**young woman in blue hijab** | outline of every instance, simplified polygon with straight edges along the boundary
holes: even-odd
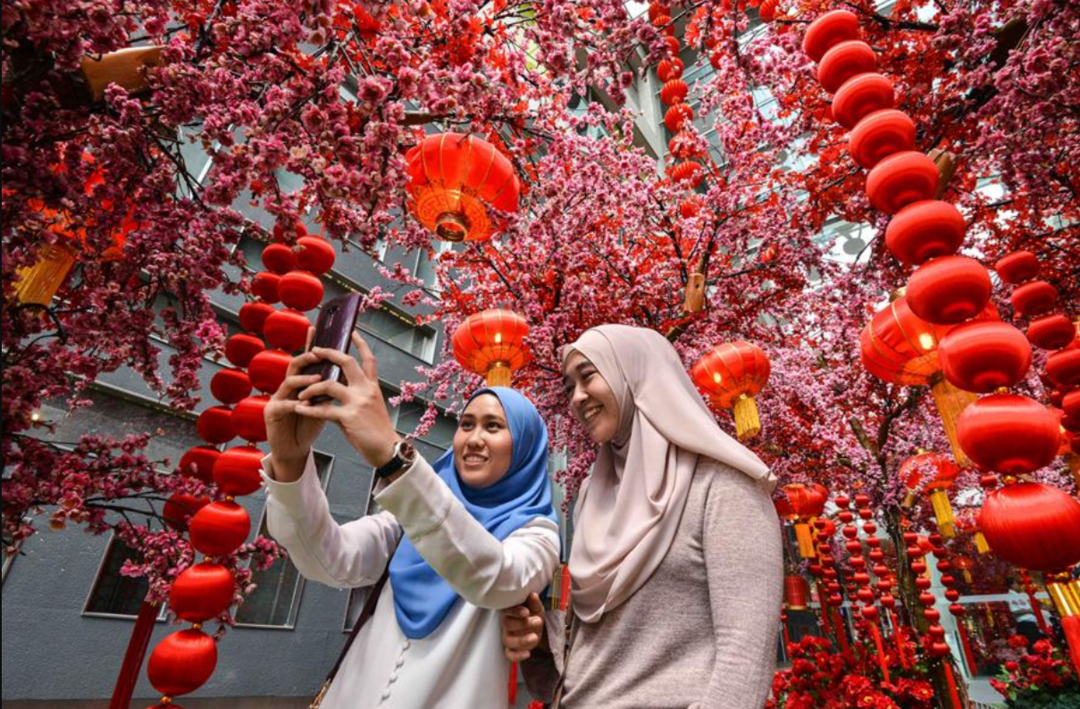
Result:
[[[481,389],[467,401],[451,449],[431,466],[393,429],[378,383],[375,357],[357,334],[352,337],[361,361],[336,351],[317,348],[293,359],[285,380],[265,410],[270,454],[264,461],[268,527],[304,576],[340,588],[373,586],[389,568],[389,581],[381,590],[373,614],[356,636],[322,701],[321,709],[417,709],[423,707],[505,707],[509,667],[502,650],[499,609],[518,604],[547,586],[559,561],[558,529],[547,477],[547,432],[534,406],[515,390],[499,387]],[[383,511],[340,526],[332,518],[314,467],[311,446],[327,420],[337,424],[350,442],[377,471],[376,502]],[[325,359],[341,366],[346,382],[339,383],[301,374],[306,365]],[[325,396],[335,401],[315,404],[312,399]]]

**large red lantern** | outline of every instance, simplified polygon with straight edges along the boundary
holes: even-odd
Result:
[[[252,389],[252,382],[244,371],[237,369],[222,369],[215,373],[210,382],[210,389],[213,396],[219,401],[227,405],[235,404],[250,394]]]
[[[271,314],[265,321],[263,331],[267,341],[273,347],[290,352],[298,351],[304,348],[307,342],[308,333],[311,323],[303,313],[293,309],[284,309]]]
[[[254,355],[266,348],[261,339],[253,335],[245,334],[236,334],[229,337],[225,344],[225,358],[236,367],[247,367]]]
[[[810,589],[808,581],[802,575],[796,574],[789,574],[785,576],[784,585],[784,597],[786,606],[790,610],[805,610],[809,608]]]
[[[232,572],[222,565],[210,563],[200,563],[187,568],[177,577],[170,591],[169,606],[181,620],[193,623],[201,623],[217,617],[232,604],[236,586]]]
[[[312,273],[318,276],[322,275],[331,269],[336,259],[336,253],[331,243],[320,237],[307,235],[297,239],[296,262],[298,268]]]
[[[861,166],[868,169],[872,168],[882,159],[896,152],[913,150],[915,146],[915,124],[904,112],[893,109],[885,109],[867,115],[857,124],[850,134],[848,149],[854,160]]]
[[[905,460],[898,473],[911,493],[904,506],[913,504],[913,493],[925,481],[924,488],[929,496],[940,533],[947,538],[955,537],[955,518],[947,492],[954,484],[960,472],[960,468],[950,457],[934,452],[923,452]]]
[[[280,298],[279,291],[281,276],[271,272],[265,271],[256,273],[251,282],[251,292],[262,300],[267,303],[274,303],[278,302]]]
[[[866,183],[866,193],[872,205],[879,210],[893,215],[907,205],[918,201],[932,199],[937,191],[939,180],[938,169],[933,160],[924,154],[916,151],[905,151],[892,154],[882,160],[868,173]]]
[[[717,345],[702,356],[692,367],[692,376],[697,385],[708,393],[712,401],[722,408],[734,410],[737,435],[741,441],[750,438],[760,433],[761,425],[754,398],[766,383],[770,372],[770,363],[762,348],[748,342],[739,341]]]
[[[526,364],[530,355],[524,341],[529,332],[528,324],[523,317],[509,310],[491,309],[470,316],[454,331],[452,342],[454,357],[463,368],[484,376],[488,386],[510,386],[512,373]]]
[[[684,63],[678,58],[672,59],[665,59],[660,61],[657,66],[657,75],[661,82],[665,83],[673,79],[681,79],[684,69]]]
[[[411,211],[420,223],[446,241],[485,240],[503,228],[503,224],[489,209],[510,213],[518,211],[520,183],[510,160],[489,143],[479,138],[453,133],[430,135],[406,154],[410,179]]]
[[[261,392],[268,394],[275,393],[285,378],[292,356],[288,353],[281,350],[264,350],[251,359],[248,369],[248,373],[250,377],[250,383]]]
[[[302,311],[307,311],[315,308],[323,301],[324,287],[321,280],[311,272],[300,270],[293,270],[282,276],[278,286],[279,297],[286,307]]]
[[[239,312],[239,320],[242,328],[250,332],[257,333],[261,333],[266,319],[276,310],[270,304],[259,301],[244,303]]]
[[[1039,482],[1023,482],[1006,486],[988,493],[979,516],[979,527],[994,553],[1003,559],[1022,568],[1046,572],[1060,571],[1080,562],[1080,502],[1060,489]]]
[[[273,243],[264,247],[261,256],[263,266],[272,273],[282,275],[296,268],[296,262],[295,255],[291,246],[283,243]]]
[[[265,408],[270,398],[266,396],[250,396],[238,403],[233,411],[232,424],[235,434],[251,442],[260,442],[267,440],[267,433],[264,415]]]
[[[668,130],[676,134],[692,121],[694,117],[694,112],[690,105],[686,103],[680,103],[672,106],[665,111],[664,123]]]
[[[852,13],[845,10],[836,10],[822,14],[810,24],[803,39],[803,51],[811,59],[816,62],[820,62],[827,51],[838,43],[853,40],[859,37],[858,18]]]
[[[860,40],[849,40],[837,44],[830,48],[822,58],[817,69],[817,77],[822,86],[828,93],[833,94],[849,79],[859,74],[877,71],[877,57],[870,45]]]
[[[207,483],[213,482],[213,469],[216,462],[221,453],[218,449],[208,446],[197,446],[190,449],[181,457],[178,468],[179,473],[186,477],[193,477]]]
[[[183,493],[173,493],[163,506],[162,517],[168,525],[179,531],[185,531],[188,525],[188,521],[201,509],[212,502],[208,496],[197,497]]]
[[[1069,346],[1076,338],[1076,327],[1064,314],[1052,314],[1032,321],[1028,327],[1026,334],[1031,343],[1042,349],[1051,350],[1062,349]]]
[[[850,130],[864,117],[877,111],[893,108],[895,102],[893,84],[885,77],[877,73],[864,73],[853,77],[843,84],[833,97],[831,111],[834,119],[842,126]]]
[[[1010,387],[1022,381],[1030,366],[1032,354],[1030,344],[1025,336],[1017,328],[1003,321],[976,321],[962,324],[953,329],[942,339],[939,349],[940,360],[945,377],[955,386],[966,391],[980,393],[989,393],[1001,387]]]
[[[921,200],[908,205],[897,212],[886,228],[886,246],[897,259],[910,265],[919,265],[933,258],[954,254],[959,249],[965,234],[965,221],[957,208],[950,203],[938,200]]]
[[[903,385],[930,385],[947,435],[953,450],[954,459],[965,468],[969,462],[956,439],[956,422],[962,410],[975,399],[974,395],[957,389],[941,374],[938,347],[939,341],[953,326],[935,326],[919,318],[911,310],[904,297],[900,297],[874,315],[860,336],[860,353],[863,364],[872,375],[885,381]],[[996,318],[996,312],[991,304],[976,319],[983,320]]]
[[[1036,256],[1028,251],[1021,250],[1012,253],[998,260],[995,265],[995,269],[1004,283],[1015,285],[1034,279],[1038,276],[1040,269],[1040,264]]]
[[[684,101],[688,94],[688,85],[680,79],[671,79],[665,83],[661,89],[661,101],[666,105],[672,105]]]
[[[819,484],[808,485],[800,483],[794,483],[783,486],[782,492],[793,515],[795,520],[794,526],[800,555],[804,558],[815,558],[816,552],[813,537],[810,527],[811,522],[823,513],[828,494],[827,488]]]
[[[1015,311],[1020,315],[1028,317],[1036,316],[1045,314],[1056,306],[1058,296],[1057,289],[1045,281],[1030,281],[1017,287],[1012,293],[1011,302]]]
[[[958,440],[965,453],[982,468],[1012,475],[1026,474],[1048,465],[1056,457],[1060,442],[1059,424],[1053,412],[1038,402],[1024,396],[1009,394],[994,394],[979,399],[964,410],[957,423]]]
[[[923,265],[909,278],[906,290],[906,299],[912,311],[922,319],[934,324],[955,324],[973,317],[983,311],[990,298],[992,286],[987,269],[973,259],[962,256],[945,256],[932,260]]]
[[[189,530],[191,542],[197,551],[208,556],[225,556],[233,553],[245,542],[250,531],[250,518],[247,512],[237,503],[228,500],[213,502],[199,509],[190,521]]]
[[[1046,374],[1056,385],[1063,387],[1080,386],[1080,347],[1074,346],[1051,354],[1046,363]]]
[[[694,161],[689,160],[677,163],[669,168],[668,174],[672,181],[677,184],[682,183],[688,184],[691,189],[695,189],[700,185],[704,178],[702,165]]]
[[[147,667],[147,675],[150,683],[167,698],[190,693],[202,686],[212,675],[217,663],[217,648],[213,638],[200,630],[188,629],[173,633],[167,636],[156,646],[149,659]]]
[[[202,440],[212,444],[221,444],[232,440],[236,434],[231,423],[232,409],[224,406],[214,406],[203,411],[199,416],[196,423],[197,433]]]
[[[251,494],[258,490],[261,486],[262,459],[266,456],[261,450],[253,446],[236,446],[221,454],[213,469],[213,479],[222,493],[228,496],[242,496]]]

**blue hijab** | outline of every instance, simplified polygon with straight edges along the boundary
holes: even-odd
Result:
[[[490,533],[501,542],[516,530],[538,517],[545,517],[557,523],[547,475],[548,439],[546,427],[536,408],[520,392],[504,387],[488,387],[475,392],[468,402],[483,394],[494,394],[502,405],[513,442],[511,463],[507,472],[499,481],[483,489],[476,489],[463,484],[456,469],[452,448],[432,465],[435,471],[465,508]],[[410,539],[403,537],[389,565],[397,620],[406,637],[413,639],[426,637],[437,628],[460,597],[418,552]]]

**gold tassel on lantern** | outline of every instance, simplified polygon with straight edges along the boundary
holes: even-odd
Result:
[[[944,431],[950,443],[954,459],[961,468],[970,468],[973,464],[960,447],[957,436],[957,422],[960,415],[965,408],[976,400],[976,394],[960,390],[947,381],[939,370],[931,378],[931,388],[942,422]]]
[[[740,441],[751,438],[760,433],[761,425],[755,401],[752,397],[742,394],[734,404],[734,413],[737,436]]]
[[[816,551],[812,533],[808,522],[798,522],[794,525],[799,552],[801,557],[808,559],[816,557]]]
[[[485,377],[485,382],[487,386],[492,387],[498,386],[505,387],[510,387],[511,383],[512,371],[506,362],[494,362],[487,371]]]
[[[990,551],[990,547],[982,532],[974,532],[973,538],[976,549],[979,554],[985,554]]]
[[[937,520],[939,530],[943,537],[950,539],[955,538],[955,517],[948,496],[947,491],[943,488],[936,488],[930,492],[930,498],[936,520]]]
[[[77,252],[71,247],[64,244],[44,245],[38,252],[39,260],[34,265],[22,268],[17,271],[19,279],[16,285],[15,296],[20,303],[48,306],[68,275],[76,260]]]

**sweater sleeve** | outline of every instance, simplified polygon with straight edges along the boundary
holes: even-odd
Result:
[[[545,639],[547,643],[531,652],[530,658],[520,663],[523,678],[530,693],[534,698],[545,703],[552,703],[560,680],[564,671],[563,662],[565,650],[565,612],[560,610],[545,610]]]
[[[298,480],[288,483],[275,481],[270,456],[264,458],[262,475],[267,491],[267,524],[270,534],[286,548],[293,563],[304,577],[338,588],[362,587],[375,584],[381,576],[400,539],[401,527],[390,512],[383,512],[340,525],[331,517],[328,501],[317,476],[313,455],[309,454],[304,472]]]
[[[783,583],[782,550],[779,521],[768,494],[751,478],[725,466],[717,466],[707,500],[703,536],[703,545],[716,647],[715,663],[707,689],[699,705],[700,709],[761,709],[769,693],[775,668]]]
[[[559,539],[557,525],[549,519],[537,518],[514,532],[501,542],[488,532],[466,509],[423,458],[418,457],[417,462],[397,480],[383,488],[375,498],[381,507],[393,514],[419,553],[460,596],[471,604],[482,608],[499,609],[523,603],[530,592],[539,592],[549,584],[559,560]]]

